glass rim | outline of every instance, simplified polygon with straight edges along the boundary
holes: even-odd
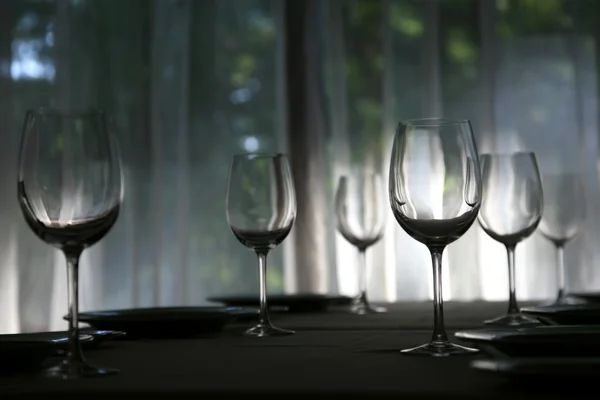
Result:
[[[287,158],[286,154],[277,152],[278,153],[258,152],[251,152],[247,153],[237,153],[232,155],[232,159],[239,158],[279,158],[277,157]]]
[[[427,126],[448,126],[457,125],[470,124],[470,119],[457,119],[437,117],[431,117],[429,118],[421,118],[404,120],[399,123],[408,126],[426,127]]]
[[[47,115],[67,117],[83,117],[97,115],[102,115],[106,116],[107,114],[106,110],[102,108],[77,108],[69,109],[71,108],[49,107],[40,107],[36,108],[32,108],[27,110],[26,114],[39,115]]]

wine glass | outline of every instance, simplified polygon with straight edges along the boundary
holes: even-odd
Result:
[[[366,249],[380,240],[383,235],[384,223],[383,188],[380,175],[361,167],[353,167],[349,175],[342,175],[339,179],[335,197],[335,205],[338,225],[338,229],[344,238],[358,249],[360,257],[359,274],[359,295],[353,300],[352,312],[359,314],[380,313],[388,311],[383,307],[375,306],[370,304],[367,297],[367,287],[369,272],[366,260]]]
[[[509,303],[507,315],[487,321],[487,324],[512,327],[518,326],[539,324],[539,321],[521,313],[517,303],[515,276],[515,249],[518,243],[530,236],[536,229],[541,219],[543,208],[543,194],[541,180],[535,155],[531,152],[519,152],[510,154],[486,154],[481,156],[483,189],[483,198],[478,220],[482,228],[490,237],[504,245],[507,249],[509,281]]]
[[[41,240],[61,250],[65,255],[68,274],[68,330],[69,344],[65,359],[56,366],[46,371],[48,376],[67,379],[105,375],[117,372],[111,369],[97,367],[87,363],[80,350],[78,320],[79,298],[78,287],[79,259],[82,252],[103,238],[110,230],[117,219],[123,196],[121,164],[112,121],[103,110],[72,111],[42,108],[27,112],[24,124],[19,159],[18,188],[18,200],[27,224]]]
[[[403,353],[418,355],[445,356],[476,353],[477,350],[461,346],[448,340],[444,324],[442,288],[442,255],[446,246],[458,239],[471,227],[476,218],[480,206],[481,196],[481,180],[478,153],[470,122],[466,120],[455,120],[432,118],[405,121],[400,123],[395,137],[390,164],[389,187],[389,197],[392,210],[400,226],[413,238],[427,246],[431,254],[433,270],[434,314],[434,325],[432,338],[429,343],[412,349],[403,350]]]
[[[282,242],[290,232],[296,217],[296,204],[295,191],[291,172],[287,157],[281,154],[241,154],[233,156],[229,176],[226,206],[228,223],[234,235],[241,243],[255,252],[258,258],[260,289],[260,304],[259,323],[245,332],[246,335],[260,337],[292,334],[295,332],[275,327],[270,322],[267,305],[266,263],[268,252]]]
[[[566,244],[575,238],[584,222],[585,212],[584,190],[581,178],[578,174],[554,174],[542,176],[544,204],[544,212],[539,227],[541,234],[552,242],[556,249],[558,291],[555,304],[568,303],[565,293],[564,248]]]

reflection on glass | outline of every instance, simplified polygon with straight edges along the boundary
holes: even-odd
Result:
[[[351,310],[355,313],[362,314],[387,312],[385,308],[370,304],[367,297],[367,289],[368,279],[370,275],[366,260],[366,249],[379,241],[383,235],[384,223],[384,214],[383,187],[381,178],[378,174],[365,170],[363,166],[352,168],[350,173],[340,177],[335,197],[335,205],[338,225],[338,230],[342,236],[358,249],[360,255],[359,276],[359,294],[355,299]]]
[[[541,219],[543,208],[543,196],[541,180],[535,155],[530,152],[520,152],[509,154],[486,154],[481,156],[483,191],[483,200],[478,220],[482,228],[490,237],[504,245],[507,249],[509,281],[509,303],[507,315],[485,322],[489,324],[504,326],[516,326],[538,324],[537,320],[521,314],[517,303],[515,275],[515,251],[517,244],[531,235],[536,229]]]
[[[581,178],[578,174],[554,174],[543,176],[543,182],[544,211],[540,224],[540,231],[546,238],[552,242],[556,249],[558,290],[556,303],[568,302],[565,292],[564,247],[569,242],[578,234],[584,222],[585,214],[585,197],[583,185]]]

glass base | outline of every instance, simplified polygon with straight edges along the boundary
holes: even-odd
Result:
[[[388,311],[385,307],[377,306],[369,304],[365,304],[359,303],[361,304],[356,304],[351,307],[350,311],[355,314],[363,315],[368,314],[374,314],[385,313]]]
[[[510,314],[490,320],[486,320],[484,324],[489,325],[503,327],[512,327],[533,326],[542,324],[539,320],[519,313]]]
[[[103,368],[90,365],[84,362],[78,363],[69,363],[64,361],[59,364],[44,371],[43,374],[45,377],[57,379],[69,380],[83,378],[99,377],[117,374],[120,372],[115,369]]]
[[[282,336],[294,334],[295,332],[291,330],[287,330],[275,327],[269,324],[259,324],[245,331],[244,334],[245,336],[256,337],[265,337]]]
[[[478,349],[471,348],[463,346],[447,341],[434,341],[414,348],[402,350],[401,353],[408,355],[424,356],[443,357],[459,355],[470,355],[478,353]]]

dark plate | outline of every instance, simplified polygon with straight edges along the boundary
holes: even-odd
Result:
[[[576,292],[574,293],[568,293],[567,296],[568,299],[573,299],[575,303],[577,302],[591,304],[600,304],[600,293],[596,292]]]
[[[500,329],[490,328],[459,332],[455,333],[456,337],[474,344],[483,351],[494,357],[534,357],[538,358],[547,357],[567,357],[600,356],[600,326],[589,326],[543,326],[516,328],[508,328]]]
[[[9,340],[1,340],[3,336],[18,336],[16,335],[0,335],[0,358],[2,361],[0,364],[0,375],[5,375],[33,373],[51,365],[47,363],[56,353],[56,344],[51,341],[41,340],[43,341],[29,340],[23,338],[19,339],[13,338]]]
[[[68,336],[67,332],[61,331],[57,331],[55,332],[38,332],[32,333],[10,334],[0,335],[0,343],[16,342],[20,342],[24,341],[29,342],[43,342],[50,343],[55,349],[62,350],[66,350],[68,343]],[[97,345],[94,341],[94,337],[83,330],[80,334],[80,342],[83,349],[94,347]]]
[[[92,336],[94,340],[94,343],[99,344],[109,340],[121,339],[126,337],[126,332],[114,330],[98,330],[91,328],[80,328],[80,333],[85,334]]]
[[[218,332],[222,330],[224,326],[238,319],[256,315],[257,311],[253,309],[247,309],[235,307],[159,307],[155,308],[142,308],[85,312],[79,314],[79,321],[99,330],[113,330],[126,332],[127,338],[156,337],[189,337]]]
[[[547,386],[550,379],[557,379],[559,383],[567,380],[582,381],[592,380],[595,384],[600,374],[600,358],[594,357],[577,358],[551,357],[545,357],[543,358],[528,358],[494,359],[476,360],[471,362],[471,367],[478,370],[500,374],[504,375],[510,378],[524,379],[530,383],[533,378],[536,382],[540,383],[540,379]]]
[[[269,308],[284,310],[290,312],[310,312],[323,311],[330,307],[337,306],[346,306],[352,304],[353,298],[346,296],[336,296],[317,294],[273,294],[268,296],[267,300]],[[227,306],[248,307],[259,307],[259,295],[233,295],[231,296],[217,296],[208,298],[207,300],[213,302],[221,303]]]
[[[123,338],[127,335],[124,331],[106,330],[99,330],[92,328],[80,328],[80,341],[83,349],[95,349],[101,344],[107,341]],[[60,332],[51,332],[45,333],[54,335],[58,338],[64,337],[64,346],[66,350],[68,340],[67,335],[69,334],[65,331]],[[64,320],[68,319],[65,315]]]
[[[533,316],[547,324],[556,325],[600,325],[600,304],[575,304],[571,305],[567,304],[565,305],[552,305],[533,307],[527,307],[520,310],[525,314]]]

